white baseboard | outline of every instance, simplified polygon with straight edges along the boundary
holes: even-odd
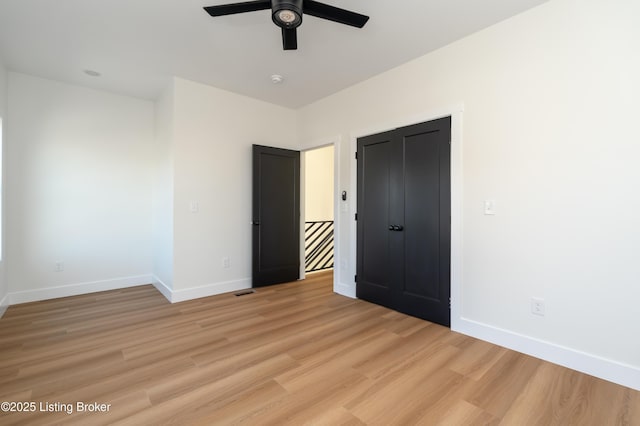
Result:
[[[334,283],[334,292],[341,295],[351,298],[355,299],[356,297],[356,289],[355,284]]]
[[[79,283],[67,285],[33,290],[29,290],[9,293],[9,301],[11,305],[38,301],[58,298],[118,289],[136,286],[150,284],[152,279],[151,275],[139,275],[137,276],[122,277],[107,280]]]
[[[160,279],[157,276],[153,275],[152,278],[152,283],[157,290],[170,302],[171,302],[172,294],[172,290]]]
[[[636,367],[580,351],[499,328],[464,318],[460,318],[456,320],[452,319],[452,330],[467,335],[486,341],[541,359],[618,384],[640,391],[640,369]]]
[[[251,288],[251,278],[222,282],[184,289],[176,290],[171,289],[155,275],[152,280],[153,285],[172,303],[180,302],[210,296],[236,291],[243,290]]]
[[[1,319],[9,306],[9,302],[10,298],[9,299],[9,294],[6,294],[0,301],[0,317]]]

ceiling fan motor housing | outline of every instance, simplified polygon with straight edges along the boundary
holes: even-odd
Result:
[[[272,0],[272,19],[275,24],[284,29],[294,29],[301,25],[303,12],[303,0]]]

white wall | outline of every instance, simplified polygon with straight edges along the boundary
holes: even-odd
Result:
[[[301,139],[308,142],[338,134],[348,141],[361,131],[408,120],[463,103],[462,207],[462,276],[460,293],[453,302],[461,317],[452,319],[455,329],[640,389],[640,345],[638,324],[640,229],[637,217],[640,210],[640,166],[640,129],[637,125],[640,93],[640,25],[640,3],[635,1],[555,0],[300,110]],[[353,243],[353,219],[346,212],[340,216],[344,224],[340,245],[351,271],[343,276],[354,276],[354,259],[346,258]],[[341,189],[348,189],[353,182],[351,145],[344,143],[341,154]],[[545,298],[546,317],[531,315],[530,300],[532,296]],[[484,199],[496,200],[497,215],[483,216]]]
[[[151,145],[153,138],[154,105],[150,102],[69,85],[16,73],[9,73],[8,98],[9,109],[7,147],[7,177],[7,221],[11,224],[7,237],[7,256],[12,260],[7,272],[12,303],[49,298],[150,282],[151,260]],[[64,262],[64,271],[55,272],[55,262]]]
[[[174,168],[174,262],[173,301],[249,287],[251,283],[251,209],[252,143],[287,148],[297,148],[296,115],[295,111],[182,79],[174,79],[174,94],[173,162]],[[223,268],[223,257],[229,257],[230,268]],[[197,203],[197,212],[191,212],[192,203]]]
[[[0,316],[1,318],[9,304],[8,291],[8,286],[6,278],[6,240],[5,197],[5,186],[6,180],[4,175],[5,167],[5,158],[4,151],[6,144],[6,131],[7,123],[6,119],[7,103],[7,73],[0,57],[0,140],[1,142],[0,147],[3,151],[0,155],[2,162],[0,165],[0,177],[2,181],[0,196],[0,284]]]
[[[166,296],[170,298],[170,291],[173,287],[173,250],[174,228],[173,217],[174,203],[173,185],[174,173],[173,167],[174,87],[172,82],[156,103],[155,118],[155,126],[156,130],[152,156],[153,160],[153,200],[152,227],[153,231],[152,248],[154,284]]]
[[[304,156],[305,212],[305,221],[329,221],[333,220],[334,212],[333,197],[334,199],[334,147],[331,145],[321,148],[305,151]]]

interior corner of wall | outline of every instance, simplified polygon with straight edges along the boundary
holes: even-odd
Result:
[[[170,285],[164,282],[156,275],[152,275],[152,284],[169,302],[173,303],[173,291]]]

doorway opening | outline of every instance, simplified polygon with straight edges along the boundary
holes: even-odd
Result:
[[[302,170],[303,186],[302,206],[304,226],[303,240],[304,254],[303,264],[304,268],[304,275],[321,271],[333,271],[334,265],[334,144],[302,152]]]

